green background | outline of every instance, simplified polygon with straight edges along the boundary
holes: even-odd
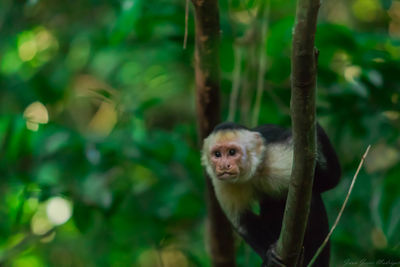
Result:
[[[206,227],[205,184],[200,163],[196,125],[194,75],[194,26],[193,9],[190,5],[187,48],[183,49],[185,25],[185,0],[127,0],[123,1],[87,0],[63,1],[39,0],[20,1],[2,0],[0,4],[0,265],[13,266],[210,266],[204,235]],[[332,267],[348,264],[372,263],[377,266],[390,262],[400,262],[400,167],[399,163],[400,131],[400,2],[388,0],[338,0],[322,2],[316,39],[319,55],[317,107],[319,121],[327,131],[338,153],[343,169],[343,176],[339,186],[323,195],[332,226],[362,155],[369,144],[373,146],[358,179],[348,205],[332,238]],[[227,119],[235,66],[240,68],[240,96],[234,120],[250,126],[254,103],[260,57],[265,56],[264,91],[258,123],[274,123],[289,126],[291,36],[295,11],[295,1],[270,0],[270,14],[257,21],[256,16],[260,1],[232,0],[219,2],[221,18],[221,72],[222,118]],[[261,261],[239,238],[237,244],[238,266],[257,266]],[[251,35],[251,29],[257,29],[261,21],[267,21],[268,31],[264,40],[260,34]],[[55,231],[41,237],[55,226]]]

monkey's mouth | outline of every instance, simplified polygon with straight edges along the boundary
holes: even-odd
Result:
[[[234,178],[238,175],[237,174],[236,172],[219,172],[221,173],[217,173],[219,174],[217,175],[219,179],[225,179]]]

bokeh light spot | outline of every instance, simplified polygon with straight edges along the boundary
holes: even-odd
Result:
[[[42,235],[46,233],[51,230],[53,226],[52,224],[46,216],[46,215],[43,211],[39,209],[38,212],[35,213],[31,220],[31,229],[34,234],[38,235]]]
[[[42,27],[38,27],[32,30],[23,32],[18,36],[17,44],[18,50],[18,55],[21,60],[25,62],[31,62],[31,66],[38,66],[47,61],[54,55],[54,52],[58,50],[58,43],[56,39],[49,31]]]
[[[20,57],[22,61],[29,61],[33,59],[37,52],[37,50],[36,43],[32,40],[30,40],[23,43],[18,47],[19,57]]]
[[[355,79],[359,77],[361,74],[361,68],[358,66],[349,66],[345,68],[344,72],[344,76],[347,81],[353,83],[355,83]]]
[[[372,22],[379,16],[382,11],[380,4],[377,0],[357,0],[353,3],[352,8],[353,12],[356,18],[364,22]]]
[[[39,127],[39,124],[44,124],[48,123],[49,118],[47,108],[40,102],[36,101],[29,105],[25,110],[23,114],[24,117],[26,121],[26,128],[32,131],[37,131]]]
[[[72,215],[72,209],[70,203],[66,200],[60,197],[54,197],[49,200],[47,204],[46,211],[47,216],[50,221],[55,225],[59,225],[63,224],[67,221],[69,220]]]

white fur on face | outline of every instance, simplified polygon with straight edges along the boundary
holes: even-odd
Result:
[[[259,133],[241,129],[241,130],[224,130],[212,134],[204,140],[202,155],[202,164],[206,169],[209,176],[214,179],[217,179],[215,174],[214,167],[210,160],[211,154],[211,148],[217,144],[228,141],[234,143],[241,148],[243,154],[241,160],[240,173],[237,178],[225,182],[247,182],[255,173],[262,160],[265,148],[262,137]]]
[[[255,200],[251,179],[255,174],[260,164],[263,160],[263,156],[265,149],[265,147],[263,139],[259,133],[240,129],[242,130],[234,130],[220,131],[211,135],[204,140],[202,155],[202,164],[205,168],[213,183],[217,198],[221,206],[232,223],[238,223],[238,217],[241,212],[248,207]],[[217,144],[225,141],[233,142],[242,149],[241,167],[239,166],[240,172],[237,178],[226,180],[222,180],[218,179],[215,172],[215,168],[211,161],[211,148]]]

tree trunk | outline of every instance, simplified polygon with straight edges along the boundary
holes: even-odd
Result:
[[[220,121],[220,101],[219,38],[220,34],[218,0],[192,0],[195,10],[196,35],[195,38],[195,68],[198,123],[198,132],[200,140],[202,140],[209,135],[212,130]],[[206,175],[207,193],[208,223],[208,244],[211,254],[212,267],[232,267],[236,266],[235,261],[234,240],[232,230],[230,224],[223,213],[216,198],[210,178]]]
[[[316,87],[317,65],[317,51],[314,46],[317,18],[320,2],[319,0],[298,0],[297,6],[295,27],[293,35],[292,66],[292,79],[291,106],[292,126],[294,146],[294,161],[292,174],[281,232],[276,251],[278,256],[283,262],[289,266],[295,266],[298,261],[298,257],[301,251],[309,213],[315,166],[316,152],[315,101]]]

